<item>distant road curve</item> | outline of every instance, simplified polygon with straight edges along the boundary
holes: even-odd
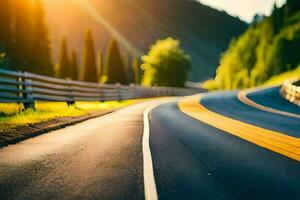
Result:
[[[256,102],[255,101],[255,97],[257,97],[257,93],[259,93],[263,90],[265,92],[266,89],[262,89],[251,90],[241,91],[238,93],[238,97],[240,101],[248,105],[261,110],[277,114],[279,114],[291,117],[295,117],[300,119],[300,114],[293,113],[294,111],[299,109],[293,109],[298,106],[296,106],[292,104],[289,105],[290,109],[287,111],[283,111],[286,110],[282,107],[286,104],[281,103],[287,100],[278,97],[274,99],[271,97],[277,96],[280,95],[278,87],[274,87],[276,88],[269,88],[266,90],[270,90],[269,93],[273,96],[267,98],[271,98],[275,101],[275,105],[273,101],[271,103],[268,101],[264,101],[263,99],[264,104],[260,104]],[[276,100],[277,100],[279,99],[280,103],[276,105]],[[252,96],[253,100],[249,98],[250,94]]]

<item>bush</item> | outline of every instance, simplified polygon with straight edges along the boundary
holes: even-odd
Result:
[[[142,57],[143,65],[142,63],[142,68],[144,71],[144,75],[142,80],[142,84],[146,86],[170,86],[183,87],[187,79],[188,73],[191,67],[190,57],[179,47],[180,43],[179,41],[172,38],[168,38],[166,39],[157,41],[151,48],[148,54]]]
[[[218,86],[215,80],[209,80],[205,81],[202,87],[205,89],[210,90],[210,91],[213,90],[218,90]]]

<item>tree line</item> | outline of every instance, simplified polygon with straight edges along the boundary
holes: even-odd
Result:
[[[43,5],[42,0],[0,0],[0,68],[24,71],[66,79],[78,80],[91,82],[131,84],[130,83],[142,84],[146,86],[184,86],[189,71],[191,67],[190,57],[179,47],[180,43],[177,39],[169,38],[162,40],[158,40],[150,49],[149,53],[141,58],[143,62],[141,71],[139,58],[120,48],[117,40],[112,37],[106,52],[101,49],[96,49],[92,32],[90,29],[85,30],[84,43],[80,59],[76,50],[69,50],[67,37],[63,37],[60,44],[58,61],[55,65],[52,60],[51,45],[49,37],[49,31],[45,21],[45,11]],[[82,62],[78,63],[79,59]]]
[[[41,0],[26,1],[22,0],[0,0],[0,51],[5,54],[5,58],[2,58],[2,67],[17,70],[23,70],[35,72],[40,72],[43,74],[51,75],[53,72],[51,57],[50,41],[49,40],[48,30],[44,20],[45,16]]]
[[[96,50],[92,33],[90,29],[87,29],[85,33],[84,45],[83,47],[82,54],[81,63],[78,63],[78,56],[76,50],[69,51],[67,43],[67,38],[63,37],[60,45],[58,63],[55,65],[54,70],[55,76],[61,78],[68,78],[74,80],[78,80],[91,82],[112,83],[118,83],[125,84],[134,83],[139,84],[140,82],[141,71],[139,65],[139,59],[134,55],[131,63],[127,62],[122,53],[117,41],[113,37],[111,40],[107,49],[106,53],[105,55],[102,49]]]
[[[263,18],[262,20],[256,21],[250,26],[248,30],[237,39],[233,39],[227,51],[222,56],[215,80],[209,81],[205,84],[209,89],[232,89],[252,87],[263,84],[269,79],[274,76],[296,68],[300,63],[300,53],[299,49],[300,45],[300,0],[287,0],[286,4],[283,7],[279,8],[275,5],[271,16]]]
[[[76,50],[69,51],[66,37],[62,38],[59,51],[58,63],[55,65],[52,59],[51,46],[49,35],[49,31],[45,21],[46,16],[42,1],[38,0],[27,1],[23,0],[0,0],[0,67],[6,69],[27,71],[40,74],[62,78],[69,78],[74,80],[78,80],[94,82],[113,83],[120,83],[124,84],[131,83],[140,83],[140,76],[141,72],[139,66],[139,59],[135,56],[131,56],[132,63],[125,60],[131,60],[126,57],[128,53],[124,56],[121,51],[117,41],[113,38],[110,43],[106,53],[99,49],[95,52],[95,46],[91,30],[87,30],[85,34],[84,45],[81,58],[81,63],[78,63],[79,59]]]

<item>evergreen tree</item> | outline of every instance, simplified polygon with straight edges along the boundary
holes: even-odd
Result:
[[[52,76],[54,72],[53,69],[51,59],[51,53],[49,35],[46,24],[45,23],[45,13],[42,2],[41,0],[34,0],[34,6],[32,18],[33,26],[33,32],[32,34],[33,38],[32,43],[33,47],[32,54],[32,58],[30,64],[32,68],[32,70],[31,71],[35,73],[39,73]]]
[[[85,38],[85,42],[83,52],[82,64],[81,69],[81,80],[85,81],[94,82],[98,82],[97,71],[96,63],[95,58],[95,54],[94,43],[92,35],[90,30],[89,29],[86,31]]]
[[[99,49],[97,53],[97,66],[98,76],[98,80],[102,81],[101,80],[101,78],[103,74],[103,54],[101,49]]]
[[[11,44],[12,40],[12,32],[11,27],[12,21],[11,4],[11,0],[1,0],[0,3],[0,40],[1,50],[6,52],[7,55],[9,52],[9,48]]]
[[[127,52],[126,51],[123,56],[121,55],[123,59],[124,67],[126,73],[127,81],[128,85],[129,83],[133,83],[135,82],[134,79],[134,74],[132,66],[132,61],[133,61],[131,57],[131,54]]]
[[[13,31],[13,36],[14,38],[12,46],[12,53],[11,54],[13,69],[17,70],[21,70],[30,71],[30,65],[31,65],[30,61],[32,57],[32,14],[32,1],[16,0],[14,0],[13,5],[14,5],[14,9],[13,16],[14,14]]]
[[[273,11],[271,17],[273,28],[274,35],[275,34],[277,34],[280,30],[284,24],[284,19],[283,10],[278,8],[275,2],[273,9]]]
[[[66,38],[64,36],[61,41],[59,56],[59,62],[57,66],[57,77],[62,78],[71,78],[72,75],[68,53],[67,44]]]
[[[117,41],[114,39],[113,38],[110,42],[108,49],[106,62],[105,69],[105,74],[107,78],[106,82],[109,83],[113,83],[111,84],[118,83],[124,84],[128,83],[127,80],[126,71],[124,65],[118,45]]]
[[[139,84],[140,84],[140,68],[138,58],[135,56],[132,61],[132,68],[134,75],[134,83]]]
[[[79,73],[77,72],[79,71],[78,68],[77,58],[77,54],[75,50],[72,51],[71,62],[71,71],[70,78],[73,80],[78,80]]]

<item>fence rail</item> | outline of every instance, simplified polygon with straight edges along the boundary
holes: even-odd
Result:
[[[163,87],[145,87],[137,85],[104,84],[61,79],[34,74],[26,72],[15,71],[11,71],[0,69],[0,102],[4,103],[24,103],[25,107],[32,107],[35,101],[43,101],[66,102],[71,105],[76,101],[102,101],[121,100],[167,96],[184,96],[202,92],[205,90],[198,88],[185,88]]]
[[[299,79],[292,79],[284,82],[281,88],[281,94],[284,98],[293,103],[299,106],[300,106],[300,87],[295,85],[295,83],[299,81]]]

